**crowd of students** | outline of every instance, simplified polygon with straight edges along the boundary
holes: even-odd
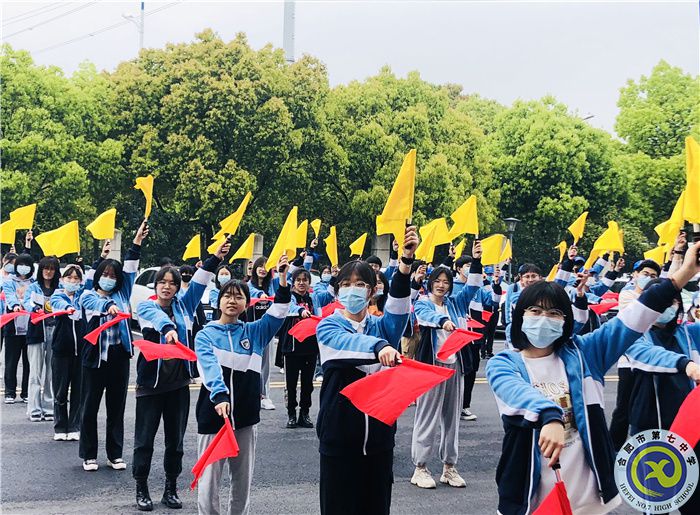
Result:
[[[436,481],[426,465],[436,454],[444,465],[438,481],[459,489],[468,485],[458,470],[460,421],[476,421],[470,401],[480,360],[487,360],[486,373],[506,430],[496,477],[500,514],[530,513],[554,486],[553,464],[560,463],[574,513],[607,513],[620,503],[613,475],[613,457],[629,435],[650,428],[668,429],[684,398],[700,379],[700,303],[697,290],[700,243],[688,244],[682,232],[665,266],[646,260],[637,262],[619,297],[619,315],[604,321],[588,305],[607,301],[604,296],[624,270],[625,263],[605,255],[588,271],[575,245],[564,256],[555,279],[547,282],[534,264],[520,265],[516,280],[506,283],[498,266],[481,266],[481,243],[476,239],[469,255],[456,256],[452,247],[443,263],[423,263],[413,257],[420,240],[414,227],[407,227],[402,248],[394,242],[386,268],[376,255],[336,267],[320,264],[315,240],[290,263],[284,254],[271,271],[264,256],[248,264],[246,276],[239,279],[224,261],[230,246],[227,240],[197,266],[164,264],[154,276],[155,295],[136,307],[143,338],[162,345],[181,343],[194,350],[198,360],[136,358],[136,406],[132,468],[138,510],[153,510],[148,484],[156,433],[163,420],[165,485],[161,503],[171,508],[182,508],[177,489],[190,410],[190,384],[202,381],[195,407],[198,455],[202,455],[229,417],[239,445],[239,454],[208,466],[199,480],[197,502],[199,514],[221,512],[219,494],[225,461],[231,479],[227,513],[249,513],[260,409],[276,409],[269,396],[271,363],[285,370],[286,428],[317,428],[320,457],[320,505],[322,514],[390,512],[396,425],[390,426],[363,413],[340,394],[345,387],[406,357],[456,371],[450,378],[416,399],[410,455],[415,467],[410,482],[420,488],[436,488]],[[17,403],[18,360],[23,360],[20,394],[30,422],[53,421],[55,441],[79,440],[79,454],[85,472],[99,469],[97,423],[103,394],[105,401],[107,466],[123,471],[124,414],[134,347],[130,321],[130,298],[149,224],[142,222],[122,262],[108,258],[109,244],[93,267],[85,271],[81,263],[61,267],[56,257],[44,256],[35,263],[30,253],[33,234],[27,233],[24,253],[9,252],[2,257],[2,312],[63,312],[33,325],[28,314],[15,318],[3,327],[5,404]],[[440,360],[438,354],[452,332],[469,326],[478,321],[483,338]],[[616,406],[608,429],[603,409],[604,375],[617,363],[619,379]],[[318,323],[315,336],[299,340],[289,332],[295,325],[328,307],[335,308]],[[494,335],[500,319],[505,323],[506,349],[494,355]],[[314,379],[322,379],[317,421],[310,419]],[[210,282],[213,319],[207,323],[200,300]],[[116,317],[119,321],[101,333],[93,346],[84,335]],[[312,286],[312,267],[320,271],[321,281]]]

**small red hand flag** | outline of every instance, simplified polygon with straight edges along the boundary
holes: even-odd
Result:
[[[696,386],[687,396],[683,402],[670,428],[670,431],[677,434],[686,440],[690,446],[695,447],[700,439],[700,388]]]
[[[616,301],[614,302],[609,302],[597,304],[592,304],[588,306],[589,308],[597,314],[600,315],[618,306],[620,304]]]
[[[484,336],[479,333],[459,328],[454,330],[450,336],[445,341],[437,354],[437,358],[442,361],[444,361],[457,352],[463,347],[472,342],[480,339]]]
[[[124,320],[131,318],[131,315],[128,313],[119,312],[113,319],[106,322],[101,325],[94,330],[87,334],[83,337],[89,342],[94,345],[96,345],[100,334],[105,330],[110,327],[115,325]]]
[[[22,310],[22,311],[7,313],[0,316],[0,328],[11,321],[21,316],[28,315],[31,313]]]
[[[231,457],[236,457],[239,453],[239,447],[237,443],[231,423],[228,417],[224,417],[224,425],[215,436],[209,445],[204,451],[192,469],[194,476],[193,482],[191,484],[191,489],[194,489],[205,468],[219,460]]]
[[[336,309],[344,309],[344,307],[340,302],[336,301],[332,303],[327,305],[322,308],[322,317],[324,318],[331,315],[335,312]]]
[[[177,341],[175,345],[157,343],[142,339],[133,341],[134,346],[138,347],[141,353],[147,361],[152,361],[156,359],[182,359],[190,361],[197,361],[196,353],[183,344]]]
[[[40,312],[36,312],[32,313],[30,317],[32,324],[37,324],[42,321],[49,318],[54,317],[71,314],[75,311],[70,309],[68,310],[64,310],[47,313]]]
[[[316,334],[316,330],[319,323],[323,318],[312,314],[311,316],[294,325],[287,333],[299,341],[303,341]]]

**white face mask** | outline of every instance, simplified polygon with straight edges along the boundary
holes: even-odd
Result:
[[[221,286],[225,285],[225,284],[231,280],[231,276],[229,275],[223,275],[221,274],[217,276],[218,281]]]
[[[535,347],[542,349],[547,348],[563,335],[564,320],[557,319],[544,316],[524,316],[522,324],[522,332],[526,335],[529,342]]]

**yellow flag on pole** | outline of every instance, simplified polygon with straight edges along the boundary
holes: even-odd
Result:
[[[308,227],[308,220],[304,220],[297,229],[296,238],[296,248],[306,249]]]
[[[366,243],[368,233],[366,231],[352,243],[349,246],[352,255],[362,257]]]
[[[392,233],[401,248],[403,244],[406,222],[411,220],[414,201],[416,166],[416,150],[412,149],[405,157],[401,168],[389,195],[382,214],[376,218],[377,235]]]
[[[220,224],[220,229],[213,237],[214,241],[218,239],[223,235],[234,235],[236,232],[241,222],[252,196],[252,192],[248,192],[237,209],[230,215],[218,223]]]
[[[620,230],[617,223],[613,221],[608,221],[608,229],[605,230],[594,243],[593,250],[597,250],[603,252],[617,252],[624,253],[624,247]]]
[[[22,229],[32,229],[37,205],[36,203],[14,209],[10,214],[10,218],[13,222],[15,230]]]
[[[331,226],[329,236],[324,240],[326,245],[326,252],[329,258],[330,262],[332,266],[338,266],[337,234],[335,226]]]
[[[471,195],[466,201],[451,214],[451,218],[455,222],[449,232],[450,238],[451,240],[462,234],[466,234],[479,235],[477,204],[477,199],[475,195]]]
[[[435,242],[435,235],[438,230],[437,225],[431,225],[421,235],[421,241],[415,253],[416,258],[430,264],[434,259]]]
[[[315,236],[315,238],[318,238],[320,231],[322,221],[319,219],[314,219],[314,220],[310,222],[310,226],[311,226],[314,232]]]
[[[238,250],[232,256],[229,261],[231,263],[237,259],[244,259],[251,260],[253,256],[254,248],[255,237],[255,233],[251,233],[244,242]]]
[[[598,249],[593,249],[590,253],[588,258],[583,267],[586,270],[590,270],[595,263],[596,261],[603,251],[597,250]]]
[[[555,278],[558,271],[558,263],[555,263],[546,278],[547,283],[548,282],[552,282]]]
[[[146,200],[144,216],[146,219],[150,216],[151,212],[152,205],[153,189],[154,180],[153,176],[149,174],[148,176],[142,177],[137,177],[134,189],[137,189],[142,191]]]
[[[227,237],[225,234],[223,234],[220,236],[211,243],[207,248],[207,252],[210,254],[214,254],[219,247],[219,246],[223,244]]]
[[[652,260],[661,266],[664,266],[665,262],[665,256],[667,249],[667,245],[662,245],[654,248],[648,251],[644,252],[644,258]]]
[[[14,226],[14,222],[10,219],[0,224],[0,243],[14,245],[16,238],[16,230]]]
[[[36,236],[35,240],[40,246],[46,256],[52,256],[60,257],[66,254],[80,252],[79,227],[78,221],[74,220],[54,230],[46,232]]]
[[[295,256],[296,252],[297,232],[298,227],[297,220],[298,209],[295,205],[290,211],[282,228],[265,266],[268,271],[276,266],[281,256],[285,253],[290,260]]]
[[[674,208],[670,217],[668,220],[657,225],[654,230],[659,236],[658,243],[659,245],[674,244],[675,240],[684,224],[685,219],[683,215],[686,195],[686,191],[684,190],[675,203]]]
[[[201,253],[201,238],[199,234],[197,234],[191,238],[187,245],[182,259],[185,260],[192,258],[199,258]]]
[[[466,244],[466,240],[464,237],[458,244],[455,248],[455,259],[458,259],[462,254],[464,250],[464,248]]]
[[[86,228],[92,235],[96,239],[114,239],[116,213],[116,209],[112,208],[100,214],[94,221],[89,224]]]
[[[445,218],[438,218],[421,227],[419,231],[422,239],[426,237],[429,232],[435,229],[433,236],[433,246],[436,246],[451,242],[453,238],[450,236],[446,220]]]
[[[700,224],[700,145],[693,137],[689,136],[685,139],[686,159],[686,190],[685,203],[683,209],[683,218],[691,223]]]
[[[586,211],[578,217],[568,228],[568,231],[573,235],[574,239],[574,243],[575,245],[582,236],[584,232],[585,225],[589,211]]]
[[[504,254],[505,246],[507,239],[503,234],[495,234],[486,238],[481,241],[482,253],[481,261],[483,266],[490,265],[494,265],[501,262],[501,256]]]
[[[512,250],[510,242],[506,237],[505,245],[499,259],[498,263],[502,263],[506,261],[511,258],[512,258]]]
[[[567,245],[566,241],[561,241],[555,248],[559,250],[559,262],[561,262],[564,256],[567,251]]]

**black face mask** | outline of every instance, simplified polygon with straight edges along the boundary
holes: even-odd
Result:
[[[182,282],[187,283],[189,283],[192,278],[192,276],[190,275],[182,275],[181,278],[182,278]]]

